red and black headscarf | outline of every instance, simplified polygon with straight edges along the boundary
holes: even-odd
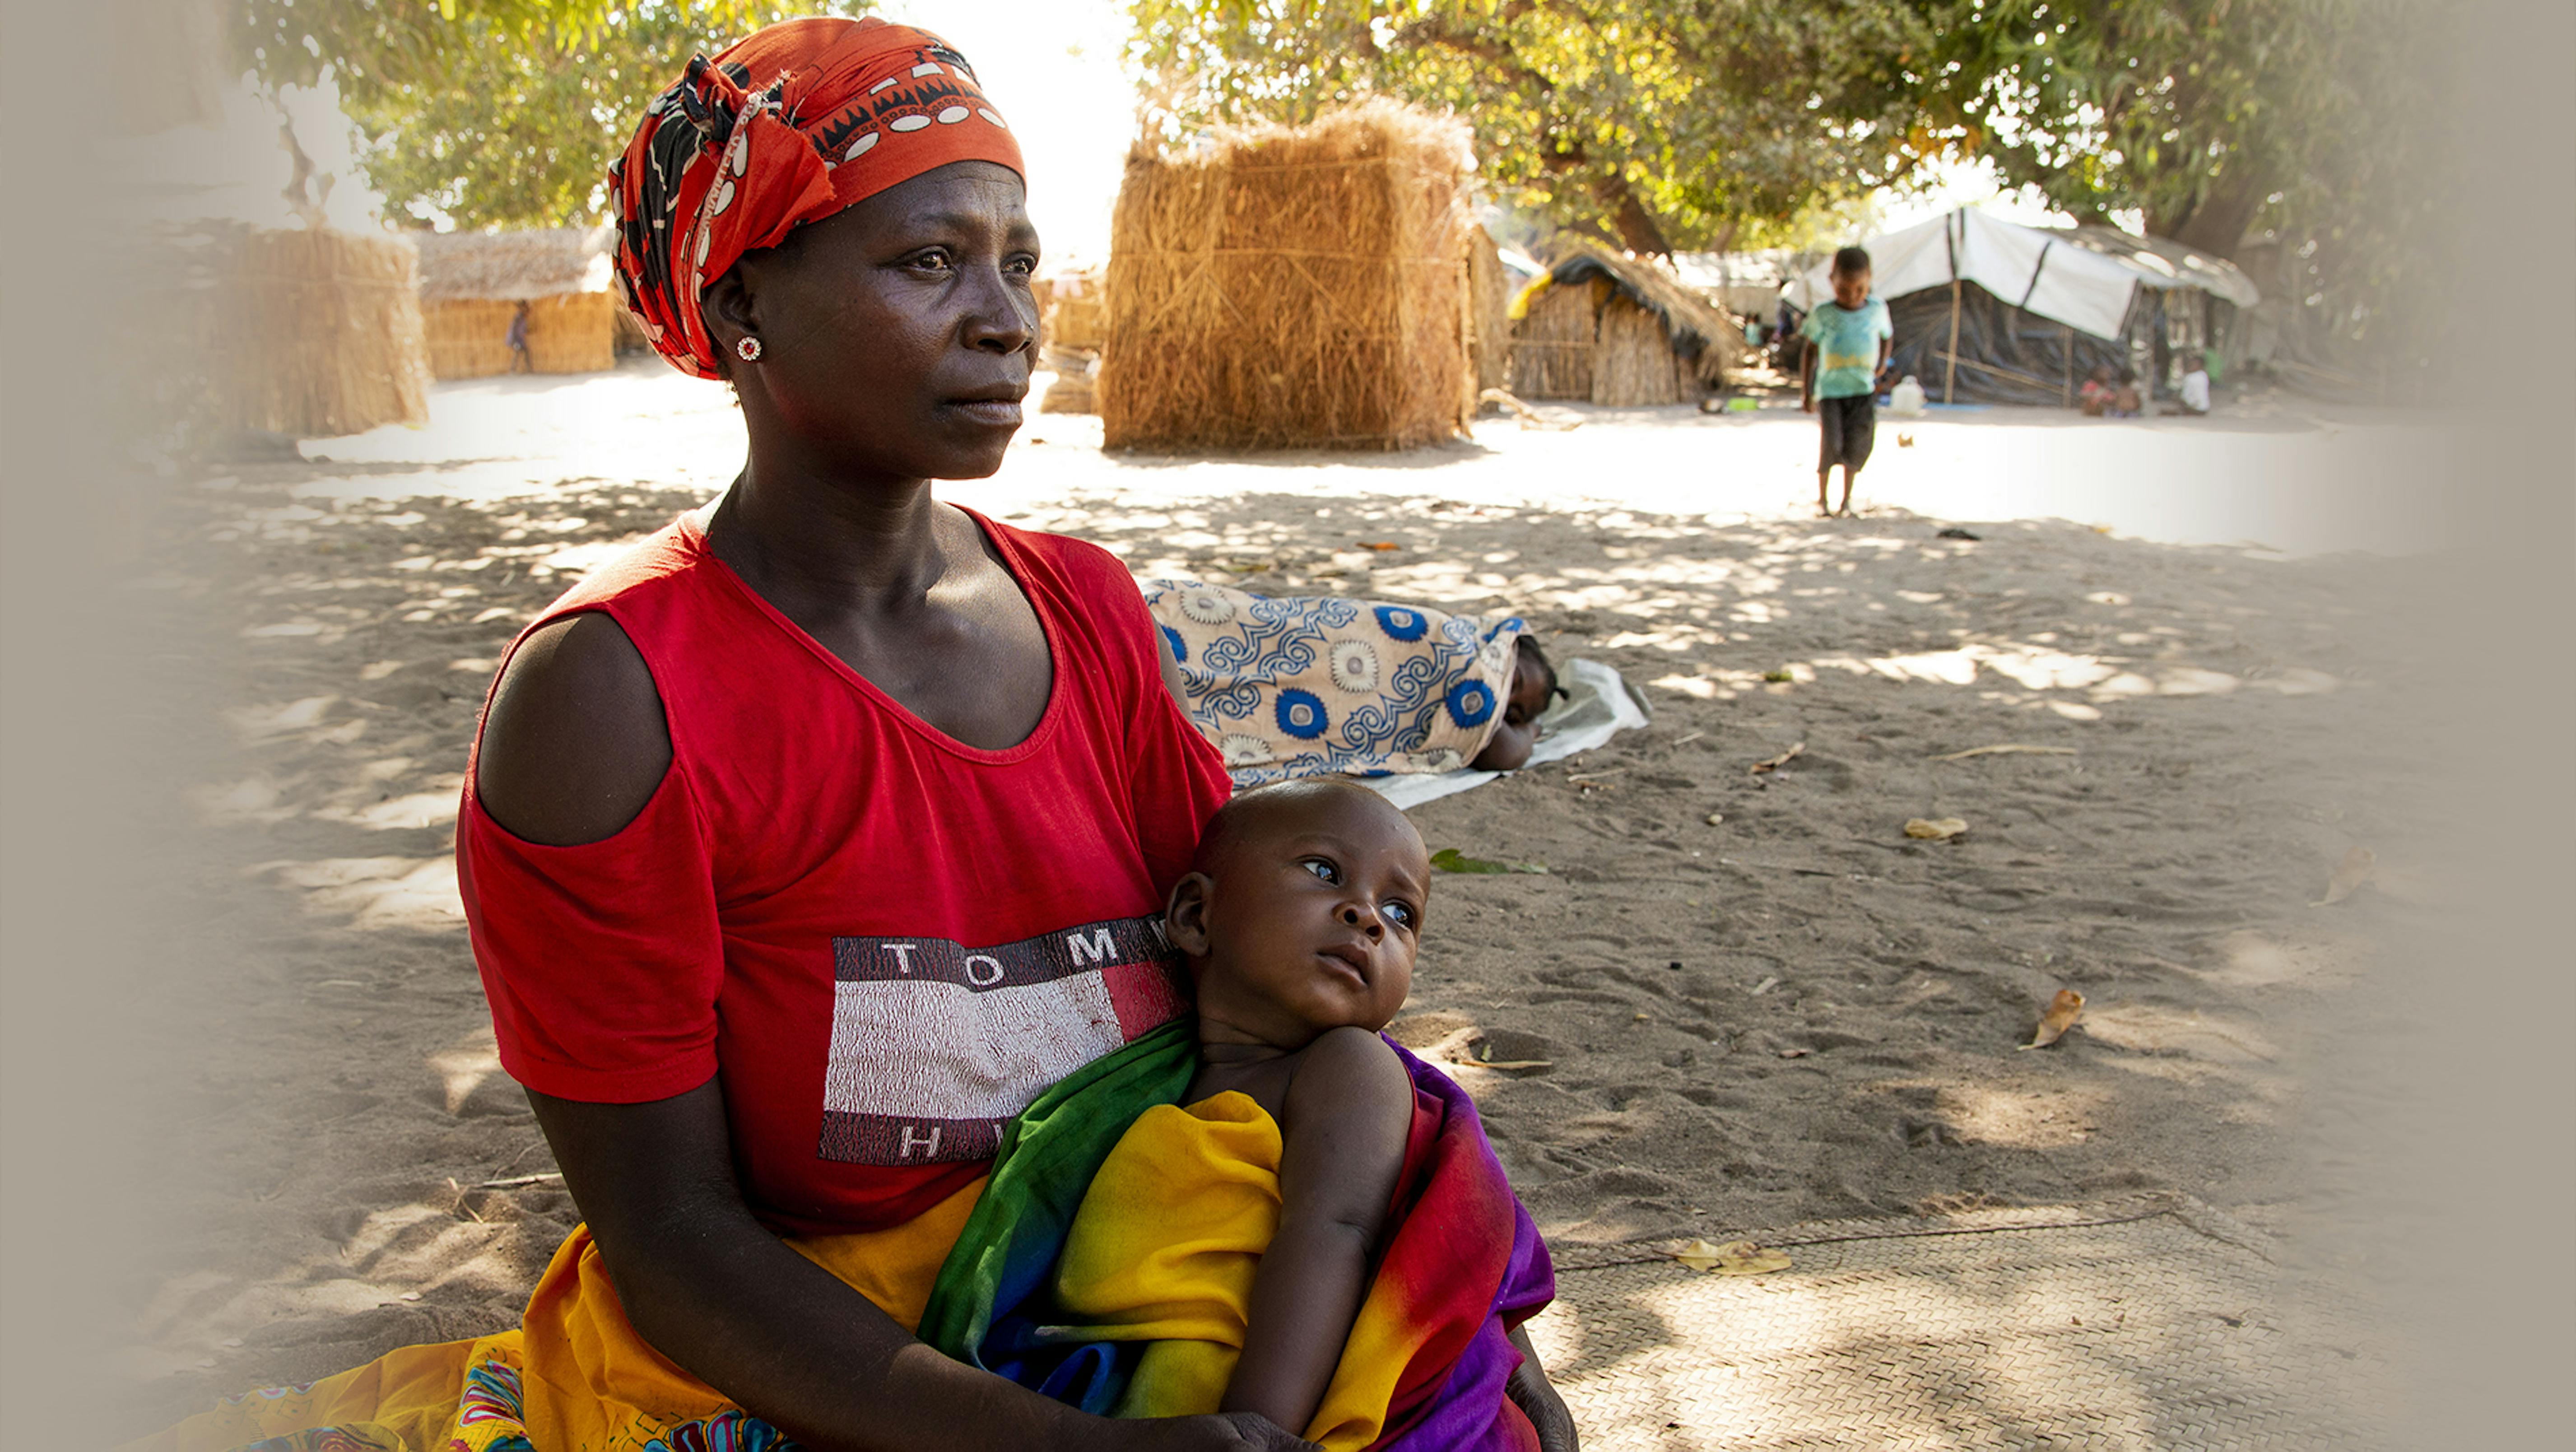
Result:
[[[694,57],[685,76],[653,102],[624,154],[609,169],[621,229],[614,262],[621,291],[658,351],[679,369],[709,379],[722,377],[700,307],[702,291],[747,252],[777,246],[792,230],[940,166],[963,160],[985,160],[1024,172],[1015,137],[982,92],[969,64],[934,34],[872,18],[804,18],[771,26],[709,58]]]

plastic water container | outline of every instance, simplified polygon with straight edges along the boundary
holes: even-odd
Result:
[[[1891,390],[1889,406],[1891,413],[1902,416],[1920,416],[1926,410],[1926,393],[1915,376],[1907,375]]]

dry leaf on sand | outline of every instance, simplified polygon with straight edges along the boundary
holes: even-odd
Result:
[[[1755,775],[1774,772],[1803,753],[1805,743],[1801,742],[1793,746],[1779,756],[1755,763],[1749,769],[1750,773]]]
[[[2369,848],[2356,845],[2349,850],[2333,875],[2322,899],[2310,905],[2320,907],[2338,903],[2373,879],[2375,871],[2375,853]]]
[[[1357,543],[1360,548],[1378,552],[1389,552],[1399,550],[1402,546],[1397,542],[1361,541]]]
[[[1763,1274],[1791,1268],[1792,1259],[1785,1251],[1761,1247],[1750,1241],[1732,1241],[1715,1245],[1703,1239],[1694,1239],[1673,1254],[1677,1261],[1690,1269],[1723,1275],[1742,1276]]]
[[[1498,1060],[1489,1057],[1491,1046],[1480,1027],[1469,1025],[1446,1034],[1441,1039],[1418,1051],[1418,1056],[1426,1060],[1464,1067],[1498,1070],[1519,1070],[1552,1068],[1552,1061],[1542,1059]]]
[[[1921,840],[1948,841],[1968,831],[1968,824],[1962,819],[1950,817],[1938,819],[1911,819],[1906,822],[1904,832],[1907,837]]]
[[[1933,757],[1935,761],[1957,761],[1987,755],[2016,754],[2078,755],[2076,748],[2007,743],[1977,747],[1962,751]]]
[[[2042,1017],[2032,1042],[2018,1047],[2026,1050],[2045,1047],[2059,1040],[2076,1022],[2085,1004],[2083,994],[2071,989],[2060,989]]]
[[[1468,857],[1455,848],[1443,848],[1430,855],[1429,862],[1434,871],[1465,874],[1547,874],[1549,870],[1545,865]]]

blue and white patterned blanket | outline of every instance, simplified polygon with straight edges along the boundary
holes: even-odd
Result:
[[[1221,753],[1238,787],[1323,774],[1362,776],[1452,771],[1483,750],[1500,720],[1514,669],[1515,643],[1528,627],[1517,617],[1477,617],[1339,597],[1269,597],[1187,581],[1139,582],[1185,679],[1188,714]]]

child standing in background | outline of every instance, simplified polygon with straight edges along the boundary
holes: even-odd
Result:
[[[1835,299],[1811,310],[1800,332],[1813,344],[1802,368],[1802,407],[1820,417],[1819,513],[1849,516],[1855,479],[1874,445],[1874,397],[1876,377],[1891,351],[1893,328],[1886,305],[1870,294],[1872,261],[1864,249],[1851,245],[1836,252],[1830,275]],[[1828,477],[1838,463],[1845,472],[1840,510],[1828,509]]]

